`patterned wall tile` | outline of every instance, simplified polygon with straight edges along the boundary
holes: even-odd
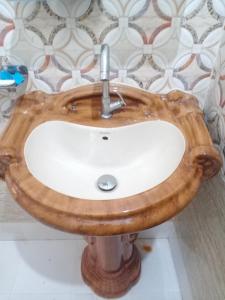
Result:
[[[223,27],[223,35],[221,39],[220,48],[218,53],[216,62],[214,67],[211,85],[209,89],[207,102],[206,105],[207,109],[205,110],[207,118],[208,125],[214,142],[218,147],[221,152],[224,161],[222,173],[222,176],[225,182],[225,27]]]
[[[101,43],[109,43],[111,51],[111,81],[124,82],[154,92],[166,92],[175,88],[183,89],[197,96],[202,107],[205,111],[209,126],[215,142],[223,153],[225,150],[225,133],[224,126],[225,104],[225,0],[75,0],[0,0],[0,58],[6,58],[11,63],[19,63],[27,65],[29,69],[29,81],[28,90],[40,89],[50,93],[69,89],[82,84],[87,84],[99,80],[99,58]],[[6,94],[0,97],[1,106],[6,110],[9,101]]]

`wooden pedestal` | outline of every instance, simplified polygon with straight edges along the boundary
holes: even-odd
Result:
[[[96,294],[106,298],[112,298],[121,296],[127,292],[137,281],[139,279],[141,267],[141,262],[140,255],[136,247],[133,243],[137,236],[137,234],[128,234],[130,235],[125,235],[105,237],[87,237],[88,246],[85,249],[82,256],[81,270],[84,281],[91,287]]]

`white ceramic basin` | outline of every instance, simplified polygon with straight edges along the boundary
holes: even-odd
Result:
[[[182,159],[185,149],[185,140],[183,135],[179,129],[170,123],[164,121],[156,120],[115,128],[101,128],[85,126],[62,121],[50,121],[43,123],[34,129],[26,140],[24,151],[26,164],[31,174],[44,185],[56,191],[66,195],[78,198],[97,200],[122,198],[140,193],[152,188],[164,181],[175,171]],[[111,174],[116,178],[118,185],[114,190],[105,192],[100,190],[97,186],[97,179],[104,174]]]

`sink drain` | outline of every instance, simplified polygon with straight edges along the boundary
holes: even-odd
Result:
[[[97,185],[100,190],[105,191],[110,191],[114,189],[117,185],[117,181],[115,177],[111,175],[104,175],[100,176],[97,182]]]

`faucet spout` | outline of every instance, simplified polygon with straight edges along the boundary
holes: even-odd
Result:
[[[110,50],[108,45],[107,44],[103,44],[101,48],[101,52],[100,67],[100,80],[105,81],[105,80],[109,81],[110,77]]]
[[[120,99],[116,101],[112,102],[111,103],[110,94],[110,87],[109,83],[110,77],[110,50],[108,45],[104,43],[101,47],[100,66],[100,79],[102,82],[102,112],[101,116],[106,119],[111,118],[112,114],[112,112],[122,107],[125,103],[123,99],[122,100]]]

